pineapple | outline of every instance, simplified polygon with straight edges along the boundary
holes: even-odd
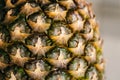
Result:
[[[0,0],[0,80],[104,80],[104,61],[102,51],[102,43],[103,41],[100,36],[98,23],[96,21],[94,12],[92,11],[91,4],[84,0]]]

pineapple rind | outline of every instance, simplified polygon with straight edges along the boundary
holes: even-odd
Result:
[[[105,63],[102,52],[102,47],[103,41],[101,37],[100,38],[99,26],[97,22],[96,23],[96,18],[91,6],[91,4],[84,0],[1,0],[0,3],[0,59],[0,80],[104,80],[104,69]]]

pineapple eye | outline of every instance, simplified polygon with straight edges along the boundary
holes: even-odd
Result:
[[[98,52],[97,55],[97,62],[96,67],[100,72],[104,72],[105,63],[102,53]]]
[[[63,48],[58,48],[60,47],[53,49],[52,51],[47,54],[47,58],[56,59],[57,60],[60,56],[64,58],[62,59],[67,59],[71,57],[71,56],[70,52]]]
[[[55,22],[55,24],[54,22],[52,26],[51,24],[50,30],[49,28],[48,33],[50,37],[55,43],[67,46],[68,41],[72,35],[73,33],[72,34],[72,29],[69,27],[68,26],[66,23],[62,22]]]
[[[73,32],[72,31],[69,27],[66,27],[68,26],[64,23],[60,22],[56,22],[56,24],[55,22],[49,30],[49,34],[51,35],[55,35],[58,36],[63,34],[66,35],[67,35]]]
[[[92,44],[88,44],[86,47],[86,51],[84,51],[89,55],[91,55],[87,53],[90,53],[92,52],[95,51],[95,48]]]
[[[86,71],[88,67],[88,65],[87,61],[83,60],[85,59],[79,58],[75,58],[69,63],[68,68],[68,72],[73,76],[76,78],[79,78],[84,77]]]
[[[38,58],[42,56],[45,56],[46,52],[50,50],[53,46],[53,43],[51,39],[44,33],[35,33],[29,36],[29,37],[25,39],[25,44],[28,46],[29,50],[34,54],[32,55],[37,55],[37,59]]]
[[[21,57],[30,57],[30,53],[29,50],[21,43],[17,42],[15,43],[11,44],[13,45],[8,46],[9,53],[15,56],[16,55],[20,54]]]
[[[24,15],[28,16],[32,14],[40,11],[41,9],[39,5],[32,0],[32,2],[30,1],[26,2],[21,8],[21,13]]]
[[[86,33],[84,34],[89,33],[91,32],[91,28],[92,28],[89,22],[87,22],[89,21],[85,22],[83,29],[82,28],[81,33]]]
[[[50,70],[51,68],[51,67],[46,61],[40,60],[37,60],[33,61],[29,63],[28,62],[25,66],[25,69],[27,73],[31,78],[37,80],[35,79],[40,80],[45,79],[45,78]]]
[[[29,61],[31,56],[31,52],[29,51],[27,47],[25,47],[23,43],[17,42],[12,43],[14,44],[9,45],[7,49],[9,54],[11,58],[12,63],[17,64],[19,66],[24,66],[25,63]],[[13,49],[14,49],[14,50],[13,51]]]
[[[95,67],[92,67],[88,68],[88,69],[86,73],[86,78],[90,80],[98,80],[99,78],[98,73]]]
[[[99,32],[95,31],[94,30],[93,39],[90,41],[94,41],[93,42],[98,40],[102,40],[100,38]]]
[[[100,53],[97,55],[98,63],[100,63],[100,64],[104,63],[104,61],[102,53]]]
[[[50,40],[48,37],[48,35],[47,37],[45,33],[36,33],[31,35],[27,38],[26,39],[25,41],[27,45],[31,45],[36,46],[38,41],[40,41],[39,44],[39,46],[51,46],[52,44],[51,38]]]
[[[25,20],[21,18],[18,19],[18,20],[14,22],[15,23],[11,25],[10,28],[12,31],[15,31],[16,29],[23,33],[29,33],[30,32],[30,28],[28,26],[26,22],[25,24]],[[18,30],[18,28],[19,28],[19,29]]]
[[[85,49],[86,59],[91,63],[96,61],[96,56],[97,58],[96,54],[97,54],[95,47],[91,44],[87,44],[87,45]]]
[[[28,26],[24,19],[24,18],[19,17],[21,18],[18,19],[13,23],[9,26],[10,33],[11,35],[11,39],[17,41],[22,41],[26,38],[27,38],[29,34],[31,31],[30,27]]]
[[[3,20],[1,16],[1,18],[3,21],[2,22],[6,25],[8,25],[16,20],[19,16],[18,13],[19,15],[19,9],[20,11],[19,6],[18,8],[14,8],[6,10],[2,10],[0,14],[0,15],[4,17]]]
[[[70,10],[69,10],[66,17],[68,24],[71,24],[79,20],[80,21],[82,22],[83,20],[82,16],[76,11]]]
[[[81,69],[87,67],[87,63],[84,59],[80,58],[74,58],[71,62],[70,66],[69,64],[69,69],[72,70],[78,70],[80,67]]]
[[[70,38],[68,42],[68,47],[70,48],[68,48],[75,56],[79,56],[84,55],[84,50],[86,41],[82,35],[78,32],[76,33]]]
[[[58,48],[55,48],[51,51],[46,54],[46,57],[47,61],[56,67],[61,68],[66,68],[67,66],[67,65],[71,59],[71,53],[68,51],[66,49],[57,47]]]
[[[38,13],[35,13],[29,16],[28,19],[29,21],[29,19],[35,22],[37,22],[37,21],[41,16],[41,20],[45,21],[46,17],[44,13],[40,12],[36,12]]]
[[[62,7],[58,4],[56,2],[55,4],[51,4],[45,8],[45,13],[51,18],[56,21],[61,21],[65,20],[66,15],[67,11]]]
[[[71,76],[67,73],[63,71],[59,70],[54,71],[50,72],[50,73],[46,78],[46,80],[71,80]]]
[[[27,20],[27,21],[29,25],[33,30],[33,31],[40,32],[44,32],[48,29],[49,29],[51,22],[51,20],[47,18],[43,12],[39,12],[35,13],[29,16]]]
[[[77,33],[74,35],[73,36],[68,42],[68,46],[71,48],[74,48],[79,46],[80,42],[82,44],[80,45],[84,45],[85,41],[85,39],[78,33]],[[82,46],[81,46],[81,47],[82,47]]]
[[[78,15],[74,12],[73,11],[69,11],[66,18],[67,18],[67,21],[69,24],[74,22],[78,20],[79,16],[80,15]]]
[[[27,63],[25,66],[26,69],[29,70],[34,71],[38,68],[41,68],[41,71],[46,71],[44,70],[49,71],[51,69],[50,65],[45,61],[41,60],[38,60],[34,61],[30,62],[32,63]]]

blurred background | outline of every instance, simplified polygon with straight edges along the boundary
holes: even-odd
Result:
[[[104,40],[104,44],[103,48],[104,52],[103,51],[104,55],[104,56],[106,60],[106,80],[120,80],[120,0],[88,0],[88,1],[93,3],[93,8],[97,18],[97,20],[100,26],[101,36],[102,36]]]

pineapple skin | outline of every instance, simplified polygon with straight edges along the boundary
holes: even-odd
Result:
[[[0,3],[0,80],[104,80],[104,70],[105,62],[103,58],[102,49],[102,45],[103,41],[101,37],[100,38],[99,26],[97,22],[96,23],[96,18],[94,13],[92,9],[92,5],[86,1],[84,0],[1,0]]]

